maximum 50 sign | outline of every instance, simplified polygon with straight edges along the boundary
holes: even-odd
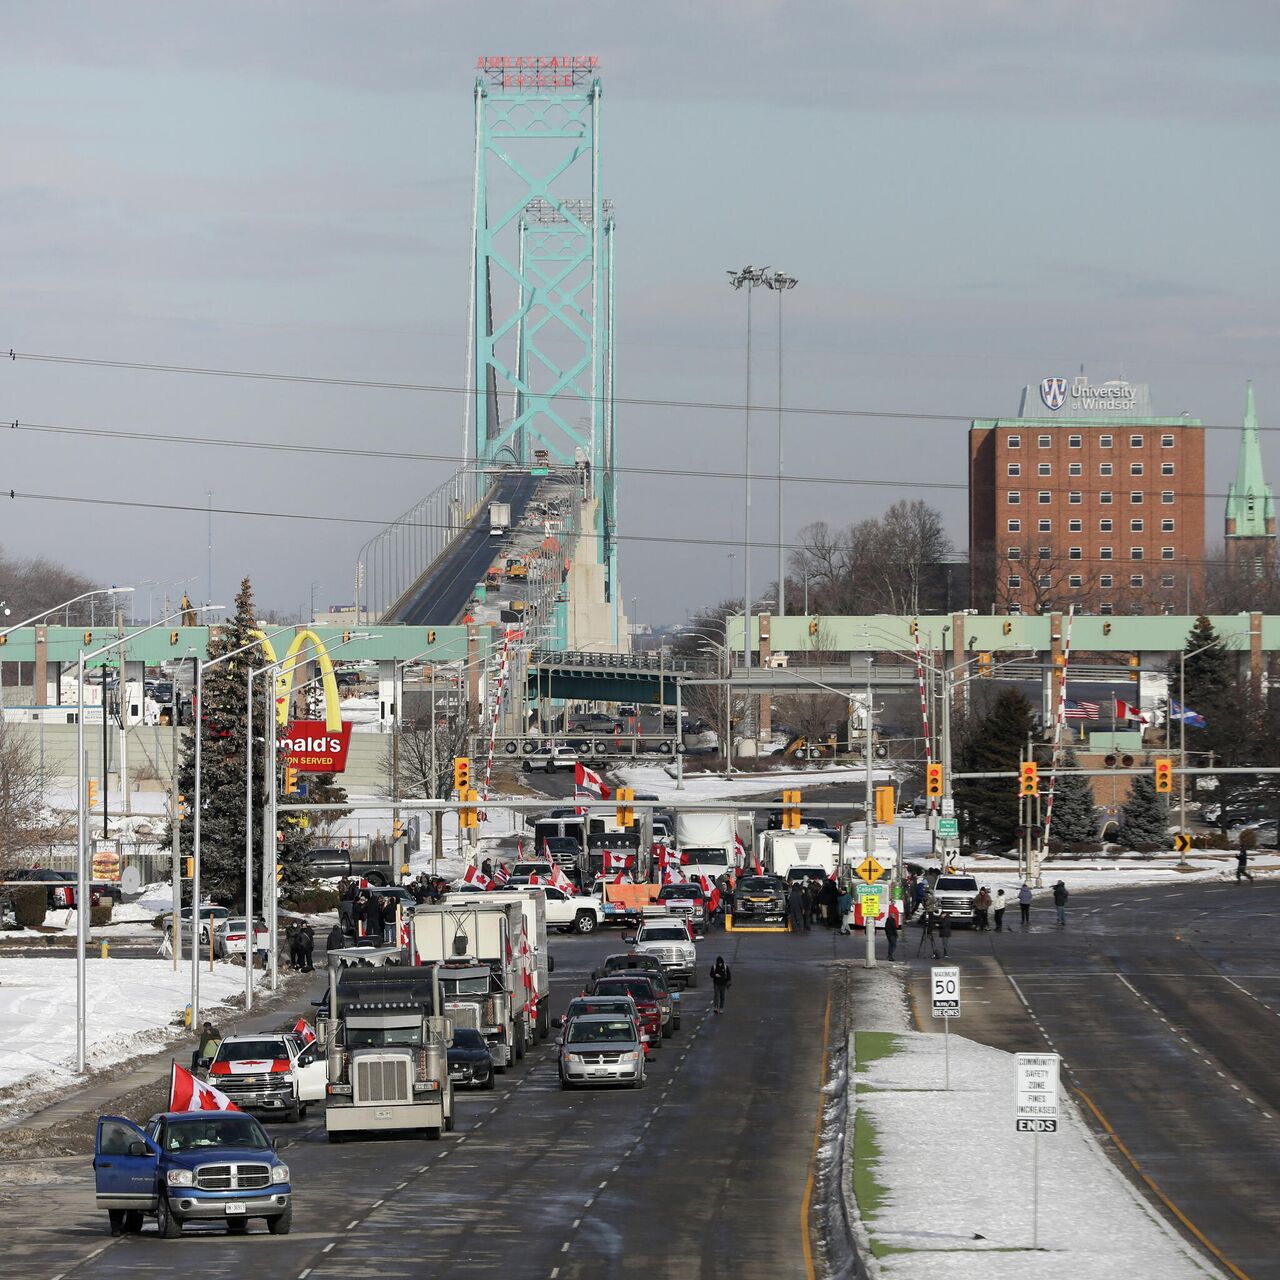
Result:
[[[1016,1054],[1017,1085],[1016,1106],[1016,1128],[1018,1132],[1044,1133],[1057,1131],[1059,1114],[1059,1054]]]
[[[960,971],[958,966],[933,966],[931,970],[931,994],[932,1016],[936,1018],[960,1017]]]

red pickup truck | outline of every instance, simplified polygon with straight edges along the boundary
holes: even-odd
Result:
[[[584,994],[591,996],[630,995],[634,1001],[640,1018],[641,1029],[649,1044],[655,1049],[661,1045],[663,1020],[658,993],[649,979],[637,971],[600,977],[592,982]]]

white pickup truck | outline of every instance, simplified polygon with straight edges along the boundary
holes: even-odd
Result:
[[[293,1034],[266,1032],[225,1037],[221,1042],[209,1069],[208,1080],[242,1110],[258,1114],[282,1113],[287,1121],[296,1121],[305,1116],[308,1104],[325,1099],[327,1080],[327,1060],[316,1041],[305,1045]]]
[[[978,881],[973,876],[954,874],[938,875],[933,888],[933,895],[940,910],[948,914],[954,924],[974,924],[973,902],[979,891]]]
[[[546,902],[546,924],[549,929],[553,928],[566,932],[573,930],[580,934],[588,934],[594,931],[601,922],[603,915],[601,901],[598,897],[566,893],[561,889],[550,886],[543,886]]]
[[[669,980],[679,981],[686,987],[697,986],[697,957],[695,945],[689,936],[690,930],[686,919],[674,917],[647,918],[636,932],[633,950],[656,957]]]

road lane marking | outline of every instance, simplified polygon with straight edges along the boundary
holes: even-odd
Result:
[[[1248,1275],[1228,1259],[1216,1245],[1187,1217],[1150,1176],[1145,1173],[1139,1163],[1088,1094],[1076,1086],[1072,1086],[1073,1090],[1085,1103],[1116,1146],[1145,1184],[1147,1184],[1165,1206],[1190,1233],[1238,1280],[1251,1280]]]
[[[327,1253],[331,1251],[336,1245],[336,1241],[330,1243],[323,1247],[322,1253]]]
[[[312,1268],[306,1268],[298,1274],[298,1280],[306,1280],[306,1277],[310,1275]]]
[[[807,1280],[815,1280],[816,1275],[810,1238],[810,1220],[817,1159],[825,1110],[832,992],[829,984],[825,1008],[821,1052],[821,1075],[818,1104],[808,1173],[801,1208],[801,1226],[803,1254]]]
[[[360,1224],[358,1219],[350,1222],[347,1227],[346,1230],[350,1231]]]

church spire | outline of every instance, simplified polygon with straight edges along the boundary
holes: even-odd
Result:
[[[1239,446],[1236,476],[1228,491],[1225,514],[1226,526],[1227,539],[1259,538],[1274,538],[1276,531],[1273,493],[1265,480],[1255,406],[1253,385],[1251,380],[1247,385],[1246,409]]]

